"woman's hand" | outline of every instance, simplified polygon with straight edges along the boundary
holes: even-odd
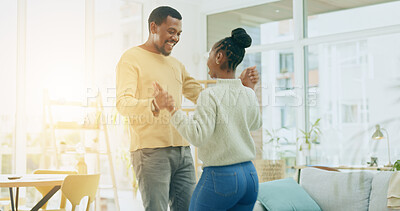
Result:
[[[153,82],[154,93],[153,94],[156,106],[161,110],[162,109],[166,109],[170,112],[174,110],[175,104],[173,97],[166,91],[156,82]]]
[[[253,67],[249,67],[244,70],[239,77],[241,80],[243,85],[250,88],[254,89],[255,85],[258,83],[259,79],[259,75],[257,69],[256,71],[256,66],[251,66]]]
[[[167,110],[171,113],[171,117],[178,109],[175,105],[175,103],[171,95],[172,100],[168,102],[170,103],[169,104],[167,108]]]

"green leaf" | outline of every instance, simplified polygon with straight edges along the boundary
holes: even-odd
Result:
[[[397,160],[394,164],[392,170],[395,171],[400,171],[400,160]]]

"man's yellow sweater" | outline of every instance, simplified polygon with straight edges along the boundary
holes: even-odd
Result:
[[[140,47],[133,47],[125,52],[122,56],[117,66],[116,75],[116,91],[117,99],[116,106],[120,114],[129,118],[129,128],[131,139],[131,145],[130,150],[133,151],[144,148],[159,148],[173,146],[189,146],[189,144],[176,130],[170,123],[171,116],[168,111],[162,110],[159,116],[155,117],[151,110],[151,103],[153,99],[153,88],[152,83],[156,81],[170,94],[173,96],[177,107],[181,107],[182,94],[188,99],[195,103],[203,87],[191,77],[190,77],[182,63],[173,57],[160,54],[153,53]]]

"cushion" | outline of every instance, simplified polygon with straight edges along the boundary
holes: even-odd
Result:
[[[378,172],[373,178],[372,183],[372,187],[370,197],[369,207],[369,211],[385,211],[394,210],[392,209],[387,208],[387,195],[389,183],[391,176],[394,173],[390,171],[385,171],[381,172]]]
[[[371,189],[371,184],[374,174],[366,171],[350,172],[335,172],[322,170],[314,168],[306,168],[301,171],[300,180],[301,185],[320,207],[320,208],[325,211],[368,211],[369,197]]]
[[[291,178],[284,179],[278,180],[262,183],[259,186],[259,190],[258,199],[268,211],[321,211],[321,210],[315,201],[304,191],[302,187],[298,184]]]
[[[257,200],[252,211],[267,211],[263,205],[262,205],[260,201]]]

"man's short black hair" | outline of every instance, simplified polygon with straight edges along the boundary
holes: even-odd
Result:
[[[162,6],[155,8],[151,13],[148,19],[148,26],[150,31],[150,24],[151,22],[155,22],[155,24],[159,26],[160,25],[166,20],[168,16],[170,16],[179,20],[182,20],[182,17],[180,13],[175,9],[168,6]]]

